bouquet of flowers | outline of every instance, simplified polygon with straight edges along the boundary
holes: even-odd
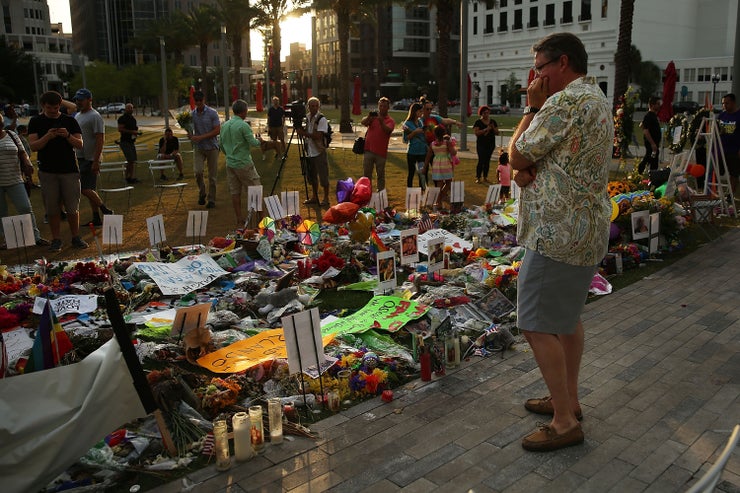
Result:
[[[192,115],[190,111],[184,111],[176,115],[176,120],[180,127],[184,129],[190,136],[194,132],[193,128],[193,124]]]

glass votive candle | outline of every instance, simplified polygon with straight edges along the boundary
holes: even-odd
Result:
[[[228,470],[231,466],[227,424],[225,419],[218,419],[213,422],[214,446],[216,458],[216,469],[220,471]]]
[[[283,439],[283,413],[282,402],[279,397],[268,398],[268,413],[269,423],[270,439],[271,443],[276,444],[282,443]]]
[[[264,433],[262,413],[262,406],[258,405],[249,407],[250,431],[250,437],[253,450],[257,453],[261,452],[264,447]]]
[[[331,390],[326,393],[327,404],[329,408],[332,412],[338,412],[340,409],[340,396],[338,391],[334,390]]]

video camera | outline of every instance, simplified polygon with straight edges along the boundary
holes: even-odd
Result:
[[[294,128],[302,128],[304,120],[306,116],[306,107],[304,101],[298,100],[291,103],[285,105],[285,117],[291,120],[292,124]]]

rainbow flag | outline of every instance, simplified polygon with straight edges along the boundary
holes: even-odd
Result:
[[[384,244],[377,234],[375,230],[373,230],[369,239],[370,243],[370,249],[373,254],[377,254],[379,252],[383,252],[389,250]]]
[[[72,344],[53,311],[51,304],[47,301],[42,314],[30,357],[23,372],[27,373],[55,367],[64,355],[72,349]]]

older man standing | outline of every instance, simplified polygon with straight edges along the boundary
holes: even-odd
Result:
[[[192,114],[194,133],[188,136],[195,146],[194,151],[194,171],[199,191],[199,205],[207,205],[208,209],[215,207],[218,164],[219,146],[217,138],[220,132],[220,120],[217,112],[205,104],[204,92],[198,91],[193,94],[196,107]],[[204,174],[206,162],[208,169],[208,187],[206,188]]]
[[[246,101],[239,99],[233,103],[232,108],[234,115],[220,127],[220,141],[226,156],[226,165],[227,179],[231,196],[236,219],[237,228],[243,227],[246,219],[241,206],[241,197],[243,191],[245,195],[249,186],[256,186],[261,184],[259,175],[255,168],[252,158],[250,148],[260,146],[260,141],[255,136],[250,126],[245,120],[248,109]]]
[[[132,184],[141,182],[135,177],[135,169],[138,156],[135,145],[136,136],[140,135],[136,118],[133,116],[134,108],[132,103],[126,103],[123,114],[117,120],[120,137],[118,143],[123,153],[127,163],[125,173],[126,182]]]
[[[514,181],[522,188],[518,227],[518,242],[526,248],[518,278],[518,323],[531,347],[550,395],[544,398],[528,399],[524,408],[536,413],[553,415],[552,420],[521,440],[523,448],[534,451],[549,451],[582,443],[584,435],[579,422],[582,416],[578,395],[578,378],[584,342],[584,330],[580,318],[590,284],[599,263],[606,253],[609,234],[610,205],[607,187],[613,127],[609,103],[593,77],[586,76],[588,55],[581,40],[571,33],[555,33],[544,38],[533,46],[535,78],[527,89],[529,104],[512,139],[510,154],[512,167],[518,171]]]
[[[383,97],[378,101],[378,111],[370,111],[368,115],[361,121],[362,125],[367,127],[363,159],[363,176],[368,177],[372,182],[373,167],[375,167],[377,174],[377,191],[384,190],[386,186],[385,173],[385,167],[387,156],[390,137],[395,127],[395,122],[388,114],[390,106],[389,98]]]

